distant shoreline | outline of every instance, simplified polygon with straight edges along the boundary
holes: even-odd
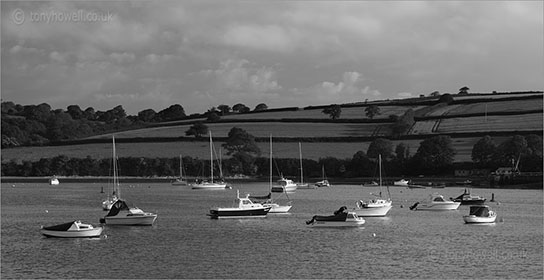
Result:
[[[544,190],[543,182],[522,184],[504,185],[496,187],[492,187],[486,184],[476,186],[468,185],[459,185],[454,183],[458,181],[462,178],[443,177],[433,177],[420,181],[446,182],[445,188],[458,187],[472,188],[521,189],[537,189]],[[124,183],[169,183],[174,181],[176,177],[119,177],[119,180]],[[48,184],[50,177],[21,177],[5,176],[0,178],[1,184],[14,183],[41,183]],[[111,182],[111,177],[90,177],[57,177],[61,183],[106,183]],[[362,185],[375,179],[373,178],[328,178],[334,184],[341,184]],[[233,183],[250,182],[268,182],[268,178],[254,177],[249,177],[245,178],[226,178],[227,182]],[[312,178],[305,181],[309,183],[321,180],[320,178]],[[407,188],[407,186],[389,186],[399,188]],[[425,189],[434,189],[437,187],[426,186]],[[418,182],[420,185],[425,186],[425,184]],[[190,182],[195,178],[189,178]]]

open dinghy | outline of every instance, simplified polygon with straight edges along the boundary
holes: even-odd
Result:
[[[70,222],[53,226],[43,227],[40,230],[43,235],[47,237],[68,238],[84,238],[99,237],[103,231],[103,227],[94,227],[90,224],[85,224],[78,220]]]

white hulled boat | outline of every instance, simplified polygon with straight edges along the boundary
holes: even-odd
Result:
[[[172,185],[180,186],[184,186],[188,185],[188,184],[184,177],[182,156],[180,153],[179,160],[180,164],[180,168],[179,173],[180,173],[180,177],[176,179],[176,180],[172,182]]]
[[[409,186],[407,185],[411,182],[409,180],[401,179],[397,181],[394,181],[394,185],[397,186]]]
[[[364,218],[358,216],[355,212],[347,211],[347,207],[343,205],[339,210],[335,211],[333,215],[327,216],[316,215],[312,217],[312,219],[306,222],[307,225],[315,227],[357,227],[361,226],[365,224]]]
[[[43,235],[47,237],[70,238],[84,238],[99,237],[103,231],[103,227],[95,227],[90,224],[85,224],[78,220],[71,222],[53,226],[45,227],[41,227],[40,231]]]
[[[496,219],[497,216],[495,212],[491,210],[490,206],[484,205],[476,205],[470,207],[469,215],[465,215],[463,216],[463,220],[467,223],[494,223]]]
[[[329,182],[326,178],[325,172],[324,165],[322,165],[322,180],[315,183],[314,185],[317,187],[329,187],[332,185]]]
[[[59,185],[60,183],[57,177],[58,176],[53,175],[50,179],[49,177],[49,185]]]
[[[416,202],[414,205],[410,206],[410,210],[425,210],[436,211],[453,210],[457,210],[461,203],[462,202],[456,202],[449,200],[445,199],[442,195],[434,193],[435,194],[430,194],[426,201],[420,202]]]
[[[392,207],[392,203],[390,194],[389,187],[387,187],[388,193],[388,198],[386,199],[382,198],[382,185],[381,162],[381,155],[379,155],[378,163],[379,165],[379,182],[380,192],[378,196],[372,200],[366,201],[361,200],[356,203],[356,207],[354,211],[358,216],[365,217],[381,217],[386,216],[389,211]]]
[[[290,202],[286,205],[280,205],[273,200],[272,199],[272,171],[273,162],[272,161],[273,156],[272,155],[272,137],[270,137],[270,154],[269,158],[270,160],[269,167],[270,165],[269,174],[269,187],[270,193],[266,196],[247,196],[254,202],[260,201],[264,207],[271,207],[269,213],[288,213],[292,206]],[[283,192],[282,191],[282,195],[285,193],[286,197],[288,192]]]
[[[277,185],[274,185],[271,189],[272,192],[282,192],[291,193],[296,191],[297,187],[293,180],[287,179],[282,176],[277,182]]]
[[[116,153],[115,137],[113,135],[112,138],[112,178],[111,176],[112,182],[111,180],[112,191],[111,196],[109,193],[104,201],[102,201],[102,209],[105,211],[109,211],[114,203],[118,200],[120,194],[118,189],[119,185],[118,174],[118,165]]]
[[[157,217],[157,214],[146,212],[133,205],[129,205],[129,203],[121,199],[119,199],[112,205],[111,209],[105,217],[100,219],[100,222],[109,225],[153,225],[153,224]]]
[[[315,189],[316,187],[315,185],[307,184],[309,183],[304,183],[303,170],[303,164],[301,148],[301,143],[299,142],[299,153],[300,171],[300,182],[295,184],[297,185],[297,189]]]
[[[228,188],[227,183],[220,181],[222,182],[214,182],[214,177],[213,172],[214,168],[213,159],[213,148],[212,135],[210,130],[209,134],[210,148],[210,171],[211,175],[209,181],[203,180],[198,181],[193,184],[191,184],[192,189],[224,189]]]
[[[229,207],[214,207],[210,209],[210,213],[208,215],[213,219],[236,218],[264,218],[269,212],[272,206],[265,206],[258,203],[254,203],[249,199],[249,195],[241,198],[239,195],[239,191],[237,191],[237,198],[236,200],[237,206]]]

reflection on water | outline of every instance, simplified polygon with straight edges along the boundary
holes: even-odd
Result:
[[[535,278],[542,278],[543,203],[542,191],[518,190],[474,189],[473,193],[488,197],[493,193],[500,202],[488,204],[496,211],[503,222],[487,225],[465,225],[461,216],[468,213],[468,206],[461,206],[459,210],[443,212],[409,211],[408,206],[423,199],[436,190],[391,188],[393,207],[387,217],[375,218],[368,217],[363,228],[313,228],[305,225],[305,220],[316,214],[329,215],[343,205],[353,209],[357,200],[368,198],[379,190],[369,187],[346,185],[310,190],[300,190],[288,196],[293,206],[289,214],[272,214],[263,219],[244,219],[212,220],[206,215],[211,206],[230,206],[237,191],[259,195],[268,188],[266,183],[238,184],[231,190],[205,191],[157,183],[142,183],[123,190],[124,197],[144,210],[159,213],[156,224],[151,227],[106,226],[103,237],[91,239],[58,239],[42,237],[39,232],[40,225],[56,224],[76,219],[95,224],[106,214],[100,207],[103,196],[100,184],[62,184],[56,187],[43,184],[19,184],[14,187],[1,189],[2,243],[1,278],[276,278]],[[446,188],[438,190],[445,197],[453,197],[463,192],[463,188]]]

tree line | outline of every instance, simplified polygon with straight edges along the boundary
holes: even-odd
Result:
[[[377,175],[377,159],[380,154],[383,160],[383,168],[388,176],[448,175],[452,175],[456,166],[453,162],[456,152],[452,144],[452,139],[448,136],[439,135],[421,141],[416,153],[411,155],[409,146],[403,143],[393,145],[392,141],[382,138],[375,139],[369,146],[367,151],[357,151],[351,158],[343,159],[328,157],[317,160],[303,159],[304,175],[311,177],[321,177],[322,167],[328,177],[348,178],[357,177],[373,177]],[[485,168],[491,170],[501,167],[511,167],[514,162],[519,163],[519,168],[524,171],[542,172],[542,139],[539,135],[515,136],[499,144],[490,136],[483,137],[472,148],[472,163],[467,164],[469,168]],[[54,174],[62,176],[110,176],[111,159],[95,159],[89,156],[85,158],[71,158],[61,155],[53,158],[43,158],[36,162],[24,161],[20,163],[13,161],[2,164],[1,176],[49,176]],[[229,157],[221,163],[223,176],[242,175],[261,177],[267,177],[269,172],[269,156],[263,156],[252,135],[242,129],[234,127],[229,133],[228,138],[223,145]],[[148,177],[179,176],[179,158],[158,158],[124,157],[119,159],[119,176],[129,176]],[[275,176],[282,175],[297,178],[300,173],[299,159],[288,158],[286,159],[275,159],[273,168]],[[208,177],[210,161],[184,156],[183,163],[186,175]],[[217,170],[214,174],[220,174]]]

